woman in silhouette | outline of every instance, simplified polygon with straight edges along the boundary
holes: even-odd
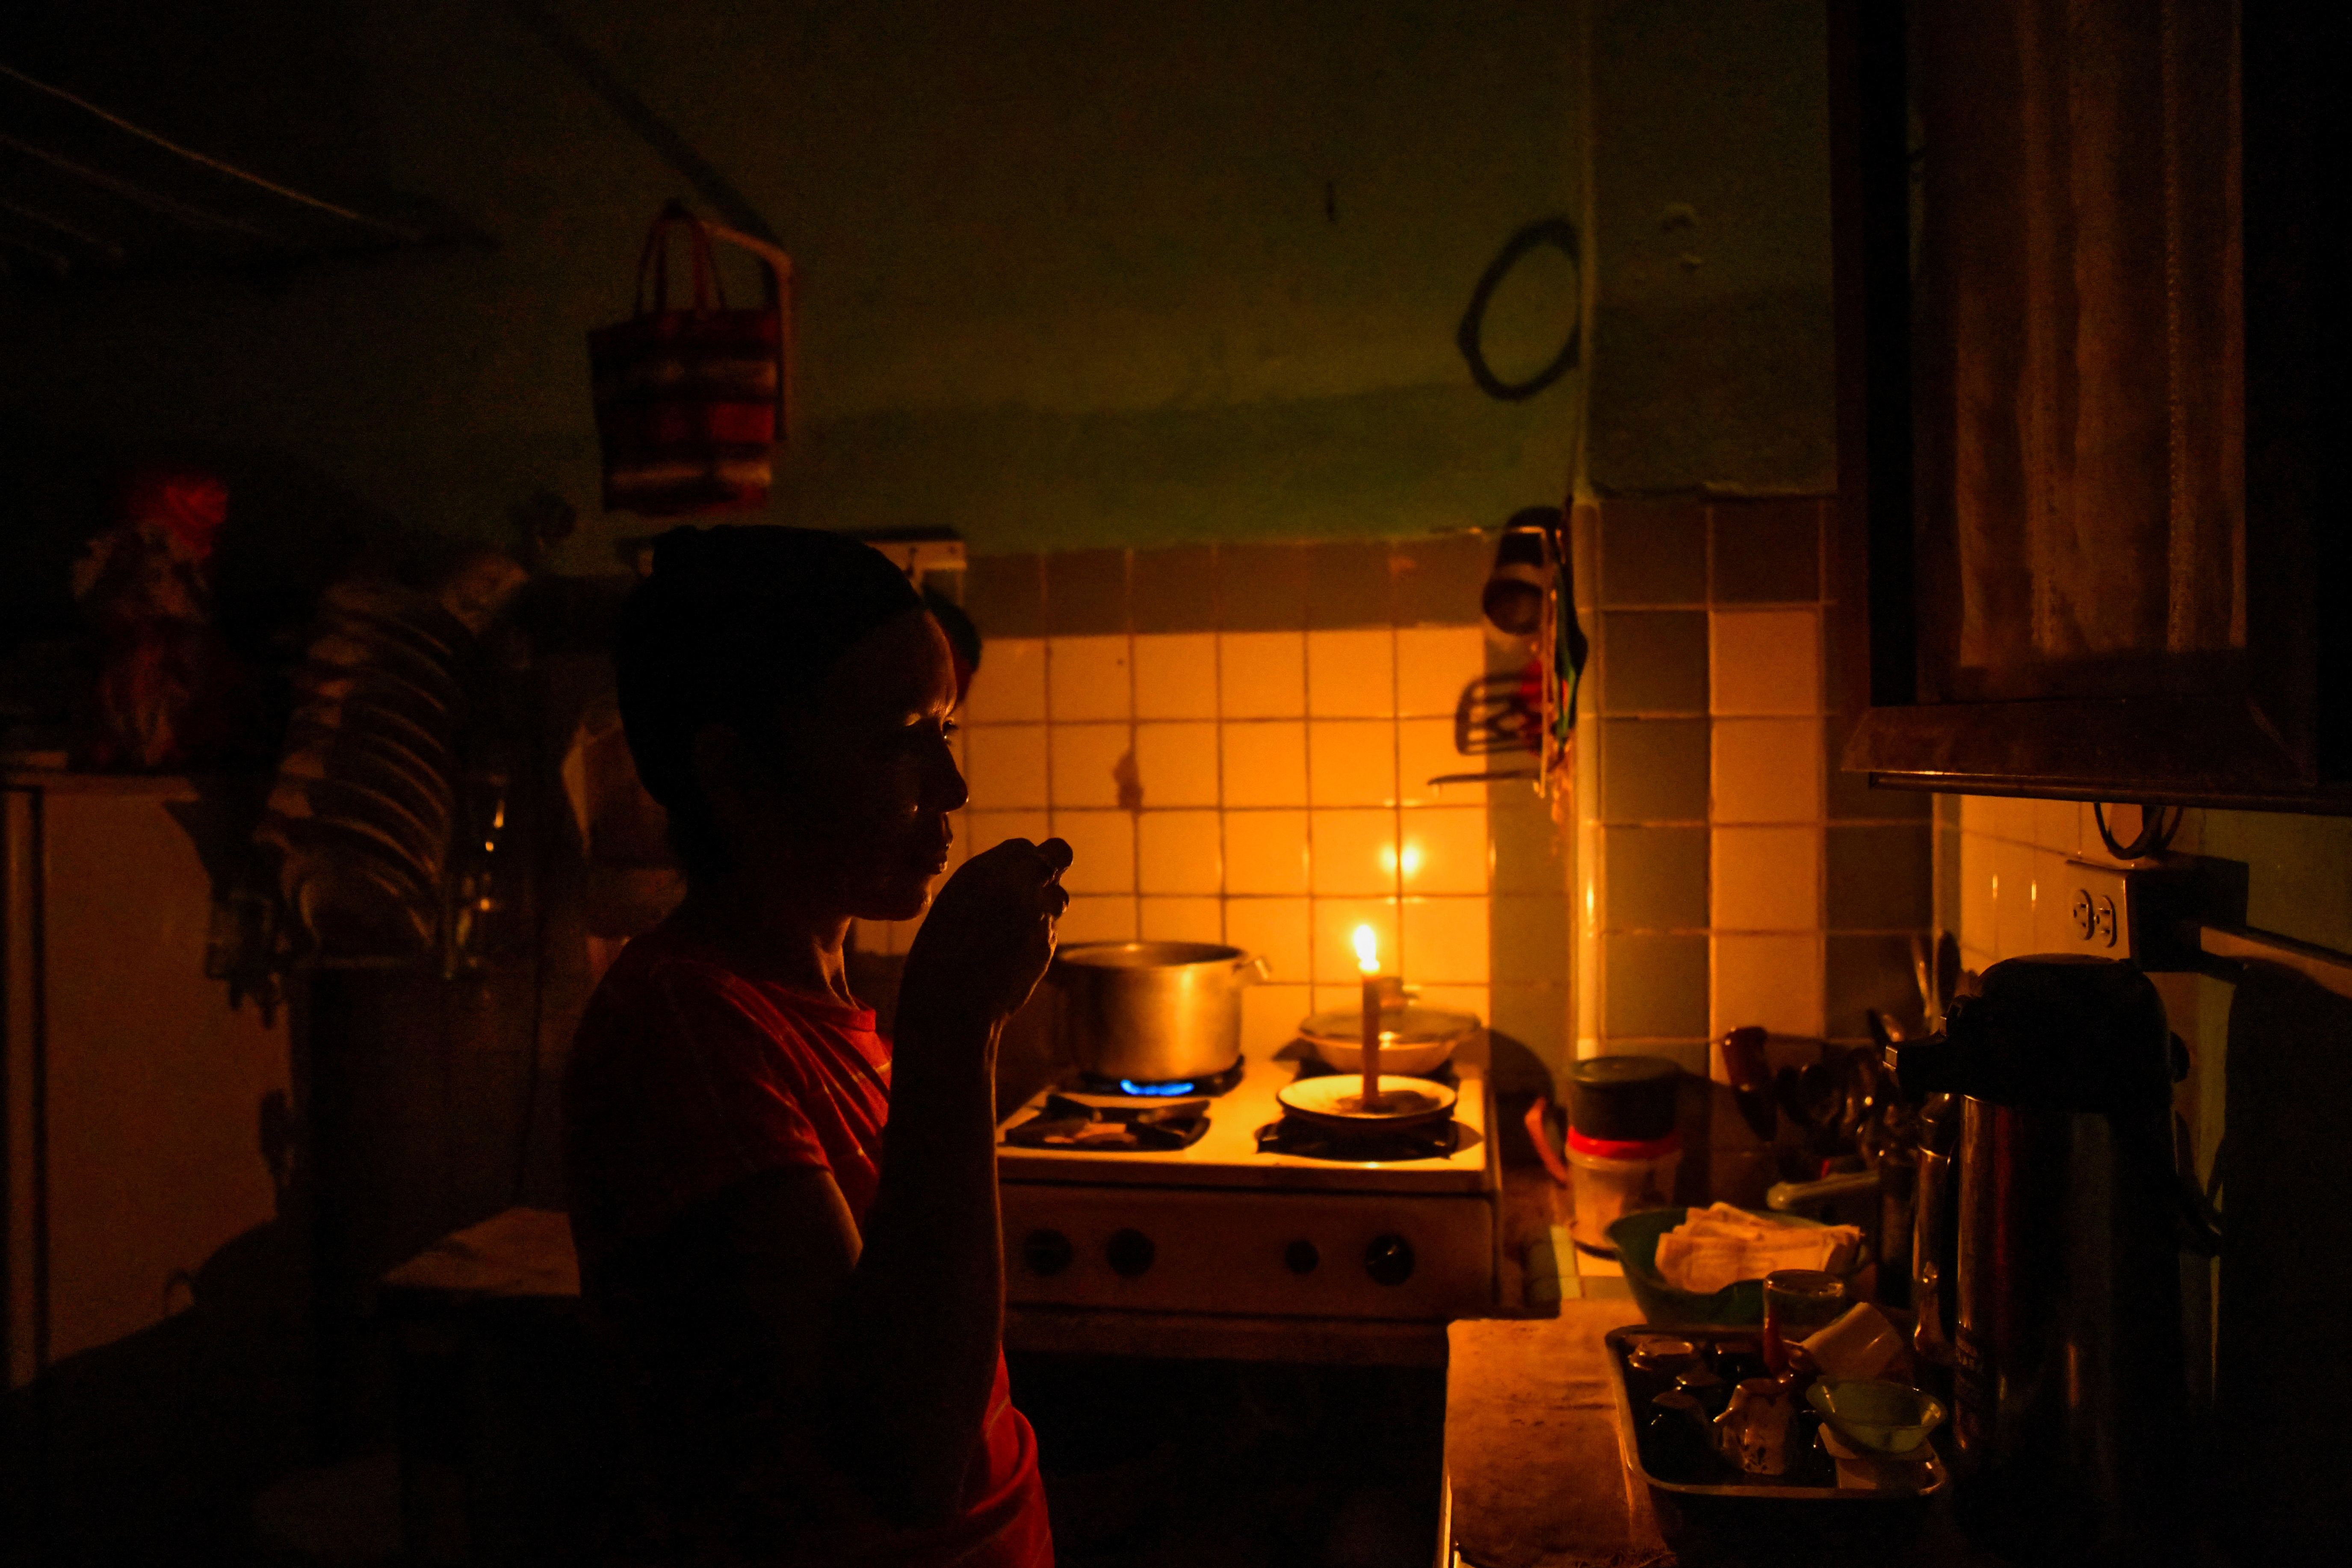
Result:
[[[878,552],[838,535],[779,528],[731,527],[667,533],[625,612],[616,644],[622,718],[642,781],[666,809],[689,891],[670,919],[622,951],[582,1019],[566,1082],[566,1166],[584,1295],[617,1334],[637,1375],[675,1553],[688,1562],[1047,1568],[1052,1552],[1030,1426],[1010,1403],[1001,1351],[1003,1280],[993,1150],[995,1045],[1051,958],[1067,846],[1013,839],[970,858],[931,900],[966,792],[949,742],[959,692],[949,644],[907,579]],[[887,1041],[845,984],[843,948],[851,920],[908,921],[927,907]]]

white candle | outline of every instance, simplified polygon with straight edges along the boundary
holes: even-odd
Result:
[[[1362,977],[1361,1022],[1361,1104],[1366,1112],[1376,1109],[1380,1100],[1381,1005],[1382,998],[1375,930],[1367,923],[1355,929],[1353,942]]]

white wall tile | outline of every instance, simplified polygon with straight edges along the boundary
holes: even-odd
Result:
[[[1418,1005],[1468,1013],[1485,1024],[1491,1025],[1493,1018],[1494,992],[1492,986],[1436,984],[1422,984],[1415,983],[1420,992]]]
[[[1148,895],[1139,899],[1139,935],[1144,941],[1223,942],[1222,900],[1213,897],[1156,897]]]
[[[1712,727],[1713,820],[1723,823],[1813,822],[1823,816],[1822,722],[1816,719],[1720,719]]]
[[[966,772],[971,808],[981,811],[1044,807],[1049,803],[1046,729],[1042,723],[975,727],[968,732]]]
[[[1967,833],[1998,837],[1998,826],[1995,820],[1995,796],[1960,795],[1960,826]]]
[[[1213,719],[1217,716],[1217,638],[1213,632],[1169,634],[1139,634],[1134,639],[1135,713],[1139,719]]]
[[[1307,725],[1309,803],[1320,806],[1369,806],[1391,805],[1396,799],[1397,731],[1393,721],[1378,720],[1327,720],[1318,717]]]
[[[1388,627],[1366,629],[1318,630],[1307,633],[1307,712],[1318,718],[1389,718],[1395,712],[1393,632]]]
[[[1993,868],[1995,879],[1995,924],[1993,952],[2001,959],[2029,953],[2032,949],[2034,886],[2034,852],[2029,845],[2007,840],[1995,840],[1993,847]]]
[[[1732,1028],[1759,1025],[1773,1032],[1816,1037],[1823,1031],[1822,950],[1819,935],[1727,934],[1711,938],[1713,979],[1712,1031],[1718,1037]]]
[[[1486,642],[1482,628],[1474,625],[1455,626],[1421,626],[1399,628],[1395,634],[1398,712],[1404,717],[1452,717],[1464,687],[1486,673]]]
[[[1052,638],[1047,645],[1048,702],[1053,721],[1125,720],[1131,715],[1131,694],[1129,667],[1129,640],[1124,634]]]
[[[1224,900],[1224,942],[1267,960],[1275,982],[1298,984],[1302,996],[1310,973],[1310,906],[1307,899],[1234,897]]]
[[[1305,722],[1293,721],[1226,723],[1221,726],[1223,800],[1227,806],[1304,806],[1307,802]]]
[[[2104,950],[2083,947],[2083,940],[2074,926],[2073,896],[2082,881],[2069,873],[2067,855],[2045,848],[2035,851],[2035,898],[2033,951],[2042,952]],[[2124,957],[2126,952],[2121,948],[2106,952],[2108,956]]]
[[[1206,810],[1147,811],[1137,817],[1139,890],[1147,894],[1217,894],[1223,886],[1220,814]]]
[[[1053,833],[1069,843],[1074,854],[1073,864],[1062,876],[1062,884],[1075,894],[1131,894],[1135,889],[1135,858],[1134,815],[1124,811],[1056,809],[1052,816]]]
[[[1533,764],[1532,753],[1511,753],[1495,756],[1465,756],[1454,751],[1453,721],[1448,719],[1403,719],[1398,725],[1399,766],[1399,800],[1405,805],[1460,804],[1483,798],[1484,784],[1433,786],[1427,782],[1433,777]]]
[[[1219,644],[1221,710],[1225,718],[1300,718],[1306,714],[1305,634],[1292,632],[1221,633]]]
[[[1424,894],[1483,894],[1489,890],[1491,849],[1485,805],[1412,808],[1402,813],[1401,873],[1405,892]]]
[[[1219,743],[1217,727],[1213,722],[1193,721],[1169,722],[1141,721],[1135,726],[1136,758],[1143,806],[1213,806],[1219,804]]]
[[[1273,1056],[1297,1037],[1297,1023],[1312,1010],[1312,991],[1308,984],[1279,983],[1244,987],[1243,994],[1243,1050],[1246,1056],[1262,1058]]]
[[[969,835],[969,853],[978,854],[1009,839],[1019,838],[1036,843],[1051,836],[1048,815],[1043,810],[988,811],[974,809],[966,814]]]
[[[1045,717],[1045,643],[1040,638],[1004,638],[986,642],[982,664],[967,694],[962,718],[971,724],[1043,721]]]
[[[1490,979],[1488,900],[1481,897],[1406,898],[1402,911],[1403,973],[1408,983],[1484,984]]]
[[[1963,945],[1990,952],[1997,947],[1997,915],[1995,894],[1994,841],[1981,834],[1964,830],[1960,837],[1959,868],[1960,884],[1960,931],[1957,933]]]
[[[1121,805],[1118,779],[1123,761],[1128,758],[1133,740],[1129,726],[1124,723],[1055,723],[1050,731],[1050,776],[1053,805],[1057,809],[1068,807],[1110,807]]]
[[[1307,814],[1303,810],[1230,811],[1223,814],[1225,887],[1229,893],[1303,895],[1308,891]]]
[[[2030,844],[2034,842],[2036,803],[2028,797],[1993,796],[1986,798],[1986,808],[1990,815],[1990,826],[1987,830],[1996,837],[2021,844]]]
[[[2039,847],[2070,857],[2080,849],[2080,831],[2077,819],[2078,803],[2069,800],[2032,800],[2032,841]],[[2095,847],[2098,842],[2095,833],[2090,842]]]
[[[1317,896],[1378,896],[1397,891],[1396,813],[1390,809],[1335,809],[1313,811],[1309,816],[1311,889]]]
[[[1134,941],[1137,935],[1137,900],[1130,896],[1074,896],[1056,926],[1057,942],[1065,944],[1101,941]]]
[[[1710,879],[1711,924],[1721,931],[1814,931],[1821,927],[1820,879],[1822,851],[1822,830],[1808,826],[1717,827],[1712,834]]]
[[[1710,614],[1712,711],[1719,715],[1808,715],[1821,712],[1822,701],[1818,613],[1811,610],[1773,610],[1766,611],[1717,611]]]

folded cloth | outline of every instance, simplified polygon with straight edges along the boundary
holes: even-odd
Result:
[[[1862,1232],[1853,1226],[1816,1226],[1769,1219],[1719,1202],[1706,1209],[1691,1211],[1684,1222],[1660,1237],[1654,1257],[1658,1272],[1673,1288],[1695,1294],[1711,1294],[1741,1280],[1761,1278],[1778,1268],[1798,1268],[1845,1273],[1858,1256]]]

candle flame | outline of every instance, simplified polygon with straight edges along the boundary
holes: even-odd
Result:
[[[1360,970],[1366,974],[1376,974],[1379,971],[1376,931],[1370,924],[1362,924],[1356,928],[1352,939]]]

